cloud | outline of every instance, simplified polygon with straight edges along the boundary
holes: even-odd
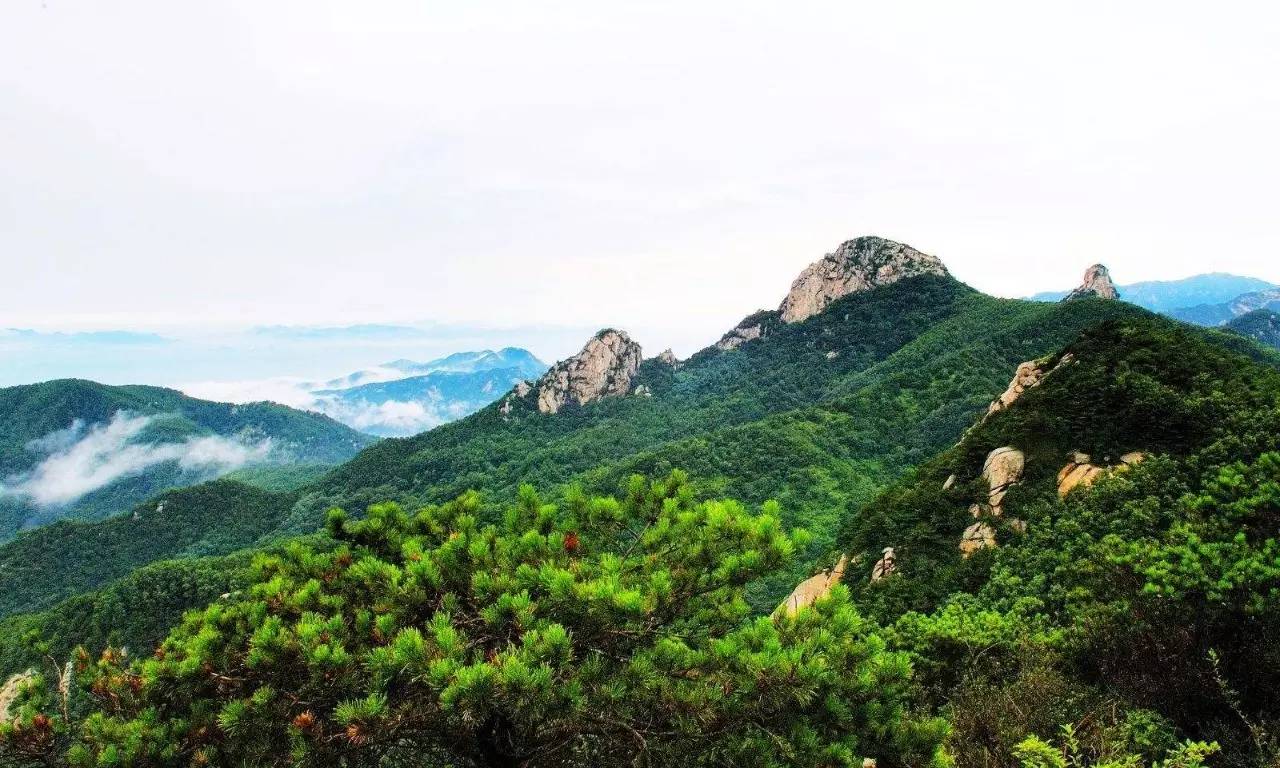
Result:
[[[252,462],[264,460],[271,451],[271,440],[244,442],[218,436],[191,437],[181,442],[147,443],[139,440],[143,432],[157,417],[135,415],[123,410],[115,413],[109,422],[87,428],[80,420],[28,444],[28,449],[48,455],[29,472],[10,478],[3,490],[5,494],[21,496],[42,507],[65,505],[123,478],[136,475],[162,463],[175,462],[185,471],[204,476],[215,476]]]

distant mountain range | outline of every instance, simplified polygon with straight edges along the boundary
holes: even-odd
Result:
[[[1261,279],[1224,273],[1206,273],[1177,280],[1161,281],[1146,281],[1117,286],[1123,300],[1153,311],[1176,316],[1177,310],[1196,306],[1229,302],[1242,294],[1275,288],[1275,285]],[[1056,301],[1066,297],[1068,291],[1055,291],[1036,294],[1028,298],[1037,301]]]
[[[315,399],[312,408],[363,432],[381,436],[407,436],[466,416],[486,406],[519,382],[541,376],[548,366],[527,350],[515,348],[461,352],[424,363],[401,359],[329,381],[310,390]]]

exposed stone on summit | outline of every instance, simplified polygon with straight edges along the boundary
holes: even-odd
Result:
[[[820,572],[800,583],[784,601],[780,604],[779,609],[788,615],[794,615],[801,609],[810,605],[819,599],[827,595],[835,584],[839,583],[848,564],[848,556],[842,554],[838,561],[831,570]]]
[[[671,348],[668,348],[658,355],[657,360],[672,367],[678,367],[679,361],[674,354]]]
[[[906,278],[926,274],[945,276],[949,273],[939,259],[903,244],[879,237],[867,236],[848,241],[807,268],[797,277],[779,309],[783,321],[789,323],[798,322],[819,313],[830,303],[847,295],[890,284]]]
[[[603,397],[627,394],[642,359],[642,348],[624,332],[607,328],[596,334],[577,355],[557,363],[537,384],[537,405],[540,412],[546,414],[556,413],[567,403],[582,405]]]
[[[1108,268],[1101,264],[1094,264],[1086,270],[1082,284],[1065,297],[1064,301],[1086,298],[1098,298],[1112,300],[1119,298],[1119,294],[1109,274]]]

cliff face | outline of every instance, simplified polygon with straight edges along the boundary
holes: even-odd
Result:
[[[583,405],[602,397],[628,394],[643,357],[641,347],[624,332],[607,328],[596,334],[577,355],[555,364],[537,384],[537,408],[542,413],[556,413],[567,403]]]
[[[1098,298],[1112,300],[1119,299],[1119,294],[1106,266],[1099,264],[1094,264],[1086,270],[1082,283],[1067,296],[1064,301],[1086,298]]]
[[[906,245],[879,237],[865,236],[848,241],[807,268],[797,277],[779,309],[783,321],[790,323],[802,321],[820,312],[830,303],[844,296],[893,283],[905,278],[926,274],[946,276],[949,272],[939,259]]]

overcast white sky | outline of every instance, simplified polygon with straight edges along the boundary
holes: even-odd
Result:
[[[797,271],[847,238],[874,232],[942,256],[957,276],[984,291],[1011,296],[1074,285],[1089,262],[1106,262],[1120,283],[1222,269],[1280,281],[1276,180],[1280,177],[1280,7],[1273,3],[839,3],[375,2],[5,0],[0,7],[0,325],[50,330],[432,321],[465,325],[627,327],[652,351],[673,344],[682,354],[708,343],[750,310],[776,305]]]

